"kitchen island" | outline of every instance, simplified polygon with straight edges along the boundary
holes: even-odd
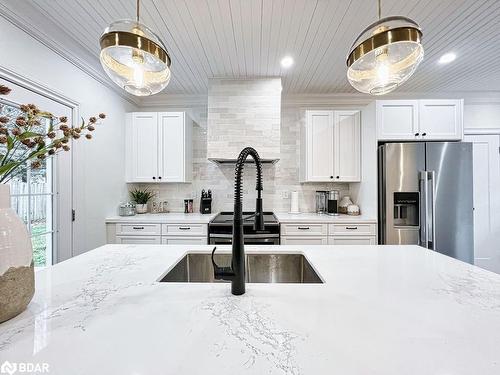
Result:
[[[207,252],[213,248],[205,246],[144,245],[107,245],[36,273],[36,294],[27,311],[0,326],[0,361],[42,363],[48,364],[50,374],[304,374],[359,374],[402,375],[445,374],[496,375],[500,373],[500,276],[417,246],[246,246],[247,253],[303,253],[325,283],[319,284],[247,284],[247,294],[238,297],[230,295],[230,285],[223,283],[159,283],[159,279],[188,252]],[[219,253],[231,249],[221,246]]]

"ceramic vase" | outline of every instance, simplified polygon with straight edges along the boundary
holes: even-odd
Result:
[[[10,205],[10,185],[0,184],[0,323],[10,319],[16,316],[26,309],[34,294],[35,287],[34,278],[34,271],[31,240],[25,225]]]
[[[144,214],[148,212],[148,204],[136,204],[136,210],[137,214]]]

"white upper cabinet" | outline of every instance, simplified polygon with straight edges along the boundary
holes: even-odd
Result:
[[[353,111],[310,110],[306,112],[306,123],[302,132],[301,163],[301,182],[349,182],[360,181],[360,111]]]
[[[463,136],[463,100],[446,99],[444,100],[389,100],[377,101],[376,110],[377,136],[378,140],[409,140],[416,141],[420,140],[424,141],[429,140],[461,140]]]
[[[418,132],[418,100],[388,100],[386,101],[377,101],[376,110],[378,139],[389,140],[400,140],[415,139],[416,135]]]
[[[423,140],[461,140],[463,137],[463,109],[462,100],[419,100],[419,106],[420,134]]]
[[[192,150],[191,139],[192,125],[190,120],[184,112],[136,112],[127,114],[126,135],[126,182],[189,182],[192,177]]]

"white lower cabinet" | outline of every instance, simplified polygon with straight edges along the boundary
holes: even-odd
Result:
[[[116,243],[119,244],[159,244],[161,243],[160,238],[160,236],[116,236]]]
[[[280,244],[285,245],[377,245],[376,233],[377,233],[376,223],[370,222],[328,223],[291,223],[281,224],[281,239]]]
[[[329,236],[328,239],[328,244],[331,245],[375,245],[376,243],[376,238],[373,236],[358,237],[350,236],[344,236],[346,237],[338,236]]]
[[[204,245],[208,244],[208,239],[207,235],[208,229],[208,224],[200,224],[170,223],[166,224],[154,223],[118,222],[120,223],[107,223],[106,229],[107,233],[107,243],[124,244],[168,244],[191,245]]]
[[[327,237],[325,236],[323,237],[281,237],[281,245],[324,245],[328,244]]]
[[[161,243],[163,244],[174,245],[206,245],[207,243],[207,237],[162,237],[161,239]]]

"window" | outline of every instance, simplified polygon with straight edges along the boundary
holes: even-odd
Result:
[[[44,159],[41,167],[33,170],[28,164],[8,182],[10,186],[11,194],[11,206],[25,223],[32,239],[33,249],[33,258],[35,266],[44,266],[52,264],[52,256],[54,237],[53,209],[54,203],[54,190],[53,158]],[[15,105],[3,104],[0,110],[0,116],[18,117],[20,111]],[[40,131],[44,131],[50,125],[47,119],[41,126]],[[5,144],[0,149],[0,154],[5,154]],[[17,149],[14,153],[21,153]]]
[[[42,164],[40,168],[33,168],[27,163],[24,168],[9,181],[11,193],[11,206],[25,223],[32,239],[34,264],[39,267],[48,266],[72,256],[72,223],[71,219],[72,199],[72,152],[66,152],[41,160]],[[45,94],[43,90],[38,90],[34,87],[28,88],[0,78],[0,83],[13,89],[8,96],[0,98],[0,116],[17,117],[20,112],[18,104],[27,103],[34,103],[40,108],[56,115],[72,118],[72,108],[60,102],[50,93]],[[40,125],[39,132],[46,132],[51,120],[45,119]],[[7,146],[0,144],[0,154],[5,154],[2,150]],[[20,150],[12,150],[11,152],[20,152]]]

